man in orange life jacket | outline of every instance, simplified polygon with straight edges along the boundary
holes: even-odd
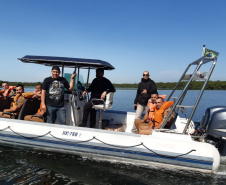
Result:
[[[14,99],[14,101],[13,106],[12,106],[8,109],[6,109],[2,112],[0,112],[0,117],[2,117],[2,113],[5,112],[15,113],[15,115],[18,115],[18,112],[21,110],[23,103],[24,105],[25,99],[22,95],[24,92],[24,88],[22,84],[18,84],[16,87],[16,93],[17,93]],[[10,118],[10,115],[6,114],[3,114],[4,117],[9,118]]]
[[[8,82],[2,82],[2,87],[4,92],[3,93],[2,92],[3,96],[7,97],[5,96],[10,96],[15,94],[14,90],[13,89],[17,88],[14,86],[10,86],[9,87]]]
[[[171,110],[171,108],[168,108],[173,105],[173,102],[171,101],[169,101],[164,104],[164,99],[162,97],[158,97],[155,101],[156,106],[154,114],[154,117],[152,121],[149,117],[149,110],[148,110],[143,119],[142,122],[151,122],[153,123],[153,127],[154,129],[158,129],[161,128],[162,125],[165,120],[165,119]]]

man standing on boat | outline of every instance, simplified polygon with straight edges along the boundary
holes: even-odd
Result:
[[[96,69],[96,77],[92,82],[89,88],[83,92],[83,95],[87,95],[88,92],[91,92],[91,97],[89,101],[85,104],[83,112],[83,118],[82,123],[78,126],[83,127],[87,126],[87,122],[89,114],[90,114],[90,126],[91,128],[95,128],[96,122],[96,110],[92,108],[93,106],[92,102],[91,102],[93,98],[100,99],[105,99],[107,93],[116,91],[114,87],[111,82],[107,78],[103,77],[104,75],[104,69],[100,68]]]
[[[56,117],[57,117],[60,124],[66,124],[66,112],[64,106],[64,90],[65,88],[71,90],[73,90],[74,86],[74,81],[76,74],[72,74],[70,81],[70,85],[64,77],[60,77],[60,68],[57,66],[53,66],[51,71],[52,75],[51,77],[48,77],[44,79],[42,87],[42,93],[41,97],[42,109],[44,111],[46,111],[47,117],[47,122],[50,123],[55,123]]]
[[[157,88],[155,82],[149,78],[150,76],[148,71],[144,71],[143,74],[143,78],[142,78],[140,83],[139,83],[136,96],[134,102],[134,108],[136,111],[135,121],[136,120],[140,120],[143,112],[145,109],[147,105],[148,101],[148,99],[150,99],[152,93],[153,93],[157,92]],[[133,125],[132,132],[137,132],[135,125]]]

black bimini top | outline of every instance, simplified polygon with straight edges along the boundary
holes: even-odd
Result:
[[[98,68],[102,68],[106,70],[111,70],[115,69],[112,65],[107,62],[100,60],[90,59],[74,58],[62,57],[44,56],[39,56],[27,55],[22,58],[17,58],[20,60],[25,63],[31,63],[40,64],[48,66],[54,66],[54,65],[58,66],[62,66],[72,68],[78,67],[79,68],[94,68],[94,69]]]

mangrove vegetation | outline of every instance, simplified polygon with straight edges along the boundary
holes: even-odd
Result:
[[[206,87],[206,90],[226,90],[226,81],[209,81]],[[177,83],[175,82],[157,82],[156,84],[158,89],[161,90],[170,90],[174,88]],[[120,84],[115,84],[113,85],[117,88],[135,88],[135,90],[138,86],[138,83],[124,83]],[[204,82],[202,81],[194,81],[190,84],[189,89],[194,90],[201,89],[202,86]],[[9,82],[8,81],[9,85],[13,85],[22,84],[25,86],[34,86],[39,82]],[[178,89],[183,89],[186,84],[186,82],[181,82],[178,87]],[[2,84],[2,82],[0,79],[0,83]]]

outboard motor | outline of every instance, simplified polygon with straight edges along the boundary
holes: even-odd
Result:
[[[213,113],[214,113],[219,110],[226,109],[226,106],[215,106],[207,108],[204,114],[200,123],[200,126],[206,130],[212,118]]]
[[[200,121],[200,126],[205,129],[206,133],[206,138],[208,142],[209,139],[215,142],[215,144],[219,151],[221,155],[226,155],[226,106],[215,106],[213,107],[207,108],[201,122]]]

